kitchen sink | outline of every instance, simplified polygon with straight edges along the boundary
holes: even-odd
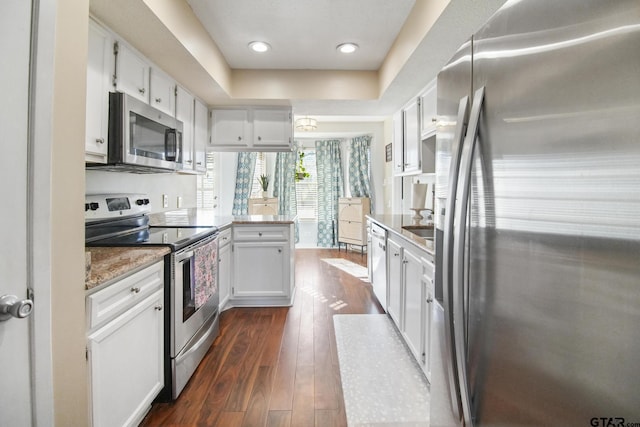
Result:
[[[432,227],[416,226],[404,226],[403,229],[420,237],[427,239],[433,239],[434,235],[434,228]]]

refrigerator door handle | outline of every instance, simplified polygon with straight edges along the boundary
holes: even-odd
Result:
[[[453,215],[455,211],[455,200],[461,153],[468,121],[470,97],[466,96],[460,99],[457,117],[456,127],[454,132],[452,157],[450,161],[449,180],[443,240],[443,293],[445,340],[445,344],[450,356],[446,361],[449,386],[453,412],[456,419],[461,419],[460,397],[459,384],[456,363],[456,350],[453,333],[453,307],[452,292],[453,286],[451,274],[452,268],[452,258],[454,231],[453,224],[454,224]]]
[[[466,316],[464,298],[464,260],[466,224],[469,202],[473,154],[477,138],[478,126],[483,103],[485,87],[481,87],[475,92],[469,119],[469,125],[462,149],[456,194],[456,203],[454,215],[454,233],[452,258],[453,264],[452,274],[453,278],[453,296],[454,334],[458,375],[461,401],[465,427],[473,427],[466,365],[465,320]]]

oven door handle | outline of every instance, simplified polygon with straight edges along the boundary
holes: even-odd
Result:
[[[182,262],[185,260],[194,256],[194,251],[185,251],[187,252],[177,253],[176,256],[176,262]]]

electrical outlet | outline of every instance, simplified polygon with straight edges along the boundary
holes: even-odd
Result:
[[[183,197],[179,196],[177,198],[177,208],[181,208],[182,206],[182,198]]]
[[[168,208],[169,206],[169,200],[168,195],[164,194],[162,196],[162,202],[163,208]]]

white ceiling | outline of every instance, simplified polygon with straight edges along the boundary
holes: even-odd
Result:
[[[379,69],[416,0],[270,0],[266,1],[246,0],[186,0],[220,49],[230,67],[236,69],[375,70]],[[269,52],[259,54],[249,50],[247,44],[255,40],[268,42],[272,48]],[[355,53],[347,55],[338,53],[335,46],[347,42],[357,43],[360,47]]]
[[[236,104],[243,105],[268,103],[293,106],[295,115],[312,115],[324,122],[326,116],[378,121],[393,114],[426,86],[466,40],[503,4],[505,0],[197,0],[90,0],[91,13],[119,34],[188,89],[212,106]],[[414,7],[438,1],[447,5],[420,42],[411,50],[410,54],[377,99],[337,99],[289,98],[267,99],[258,97],[234,99],[215,80],[185,46],[185,40],[178,40],[151,10],[153,3],[170,4],[184,2],[186,8],[192,9],[222,53],[230,70],[286,70],[294,73],[300,70],[368,70],[378,71],[387,54]],[[269,53],[261,55],[251,54],[246,43],[256,39],[266,40],[274,47]],[[334,47],[345,40],[360,44],[361,49],[349,57],[339,56]]]

